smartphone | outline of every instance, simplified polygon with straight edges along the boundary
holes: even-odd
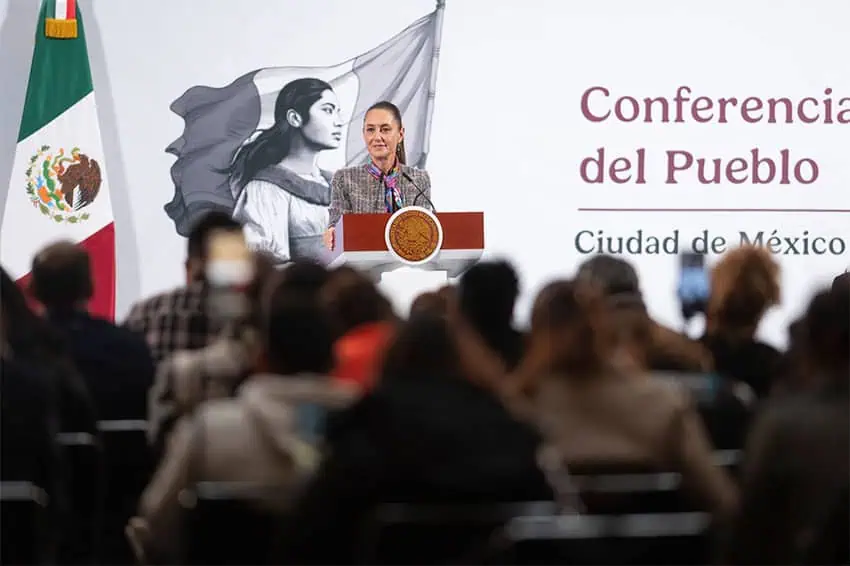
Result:
[[[710,279],[705,263],[705,255],[691,252],[685,252],[680,257],[680,272],[677,293],[685,319],[689,319],[700,312],[704,312],[710,293]]]

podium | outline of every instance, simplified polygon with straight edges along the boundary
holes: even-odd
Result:
[[[401,314],[406,314],[412,301],[421,293],[434,290],[446,284],[448,279],[459,276],[479,260],[484,252],[484,216],[482,212],[447,212],[435,214],[421,207],[406,207],[393,214],[344,214],[336,225],[334,251],[328,252],[327,263],[330,269],[346,264],[367,273],[377,282]]]

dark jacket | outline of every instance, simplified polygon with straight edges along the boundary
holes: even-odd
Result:
[[[47,560],[55,542],[61,514],[66,509],[67,499],[61,479],[64,471],[56,438],[59,421],[56,394],[49,377],[32,365],[4,356],[0,362],[0,400],[2,404],[0,411],[0,479],[4,482],[30,482],[46,492],[52,513],[51,527],[41,540],[42,558]],[[18,522],[6,517],[2,523],[2,560],[6,563],[19,563],[28,562],[34,558],[22,554],[34,549],[25,547],[31,532]]]
[[[155,368],[149,348],[143,338],[131,331],[83,312],[54,313],[48,317],[55,328],[63,335],[68,347],[68,352],[90,396],[99,421],[130,421],[147,422],[147,394],[153,382]],[[133,559],[123,533],[123,526],[134,511],[137,501],[153,470],[153,457],[149,450],[144,430],[117,429],[111,428],[99,434],[103,447],[101,491],[96,496],[103,497],[105,515],[100,540],[100,558],[105,562],[122,562]]]
[[[552,501],[553,493],[535,462],[540,439],[535,431],[514,419],[491,393],[460,377],[411,375],[387,379],[355,405],[331,418],[327,428],[328,455],[295,509],[282,558],[297,563],[341,563],[354,561],[359,535],[368,513],[382,503],[492,503],[508,501]]]
[[[82,312],[61,315],[53,313],[48,317],[51,323],[63,334],[76,367],[87,387],[97,412],[98,420],[147,419],[147,393],[153,383],[155,369],[151,354],[144,339],[129,330]]]
[[[714,369],[716,373],[726,378],[745,383],[750,386],[758,398],[762,399],[769,394],[773,382],[781,376],[783,365],[782,355],[779,351],[767,344],[754,340],[733,341],[722,336],[704,336],[702,342],[711,353],[714,361]]]
[[[747,447],[740,514],[726,546],[724,564],[846,564],[848,543],[847,532],[830,533],[830,525],[843,515],[846,524],[850,449],[850,395],[846,381],[842,384],[819,391],[776,400],[767,406],[755,425]]]

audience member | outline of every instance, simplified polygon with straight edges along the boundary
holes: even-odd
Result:
[[[411,317],[429,313],[435,316],[448,316],[455,299],[455,289],[450,286],[445,286],[436,291],[426,292],[421,294],[415,298],[411,305],[409,314]]]
[[[776,399],[767,406],[754,426],[747,448],[743,479],[743,495],[741,511],[729,540],[724,564],[848,564],[848,489],[850,482],[850,327],[850,286],[839,284],[817,294],[809,305],[800,330],[805,366],[812,374],[808,380],[811,389]]]
[[[331,273],[325,267],[318,263],[307,260],[298,260],[287,264],[281,271],[281,281],[287,288],[293,291],[306,293],[311,296],[318,296],[331,277]]]
[[[149,393],[149,440],[155,446],[164,446],[165,439],[178,419],[189,414],[202,402],[211,399],[231,397],[243,380],[249,376],[255,365],[257,356],[261,348],[261,328],[260,303],[266,289],[277,278],[273,260],[262,254],[254,254],[254,281],[243,291],[237,289],[232,291],[237,297],[230,296],[230,292],[212,290],[207,305],[210,317],[217,321],[216,326],[222,327],[222,332],[208,346],[195,350],[180,350],[161,362],[158,368],[154,385]]]
[[[780,298],[779,267],[767,250],[753,246],[743,246],[724,254],[711,272],[711,291],[706,314],[706,331],[702,341],[711,352],[716,372],[724,377],[745,383],[761,398],[767,396],[775,379],[781,374],[782,357],[779,351],[755,338],[759,323],[767,310],[778,303]]]
[[[625,259],[600,254],[582,263],[574,281],[555,281],[542,289],[534,302],[527,337],[512,325],[520,278],[508,262],[483,262],[466,272],[457,286],[418,296],[406,321],[399,320],[372,280],[349,266],[330,271],[318,262],[300,261],[279,266],[248,248],[240,226],[225,214],[209,213],[194,226],[189,237],[185,286],[136,304],[122,329],[87,313],[93,284],[87,252],[64,240],[44,248],[33,260],[29,293],[45,307],[40,318],[6,271],[0,272],[0,437],[0,480],[33,483],[48,493],[46,537],[6,499],[9,483],[3,485],[2,562],[125,563],[134,557],[145,563],[185,561],[183,519],[208,519],[202,506],[184,518],[185,499],[201,482],[249,487],[259,515],[281,517],[274,558],[287,563],[349,563],[362,558],[363,530],[388,503],[414,512],[422,507],[553,500],[585,514],[654,513],[673,501],[655,492],[620,496],[595,492],[588,474],[674,472],[684,492],[719,521],[721,540],[713,547],[726,564],[849,563],[850,499],[850,272],[837,276],[789,327],[789,346],[784,355],[754,338],[763,315],[780,300],[778,264],[765,249],[746,246],[724,254],[712,270],[704,336],[697,342],[652,320],[644,301],[637,272]],[[452,541],[455,526],[445,524],[423,544],[410,525],[381,538],[413,560],[436,564],[463,557]],[[147,413],[151,440],[161,460],[157,470],[140,431],[137,446],[126,436],[108,435],[104,421],[140,422]],[[715,462],[714,448],[741,448],[747,439],[740,487]],[[615,556],[637,547],[610,541]],[[606,558],[589,547],[588,559]]]
[[[75,562],[91,560],[95,551],[97,531],[96,516],[101,501],[100,450],[96,411],[87,387],[74,365],[67,343],[54,327],[31,311],[23,294],[12,279],[3,270],[0,297],[5,322],[6,342],[10,358],[30,369],[30,374],[42,375],[50,388],[58,420],[57,427],[60,433],[83,437],[91,444],[90,468],[82,475],[74,475],[72,448],[63,446],[60,453],[68,507],[54,511],[68,513],[61,518],[63,527],[57,549],[59,561]],[[52,412],[47,418],[54,417]]]
[[[198,349],[207,345],[221,333],[221,327],[210,320],[208,305],[209,291],[207,276],[208,245],[213,235],[223,233],[242,234],[242,227],[226,213],[210,212],[194,225],[188,237],[188,257],[185,264],[186,285],[154,296],[134,305],[124,323],[127,328],[144,336],[149,346],[156,365],[177,351]]]
[[[475,265],[462,275],[456,291],[459,312],[482,338],[487,345],[502,358],[509,370],[517,365],[523,353],[524,336],[513,327],[514,310],[519,292],[519,278],[512,265],[504,261],[497,262],[483,262]]]
[[[358,533],[370,511],[387,502],[428,503],[456,503],[551,500],[553,495],[535,461],[540,439],[534,431],[512,418],[492,392],[470,381],[464,373],[461,351],[445,318],[423,315],[402,325],[387,354],[386,362],[376,387],[352,407],[337,415],[327,429],[328,452],[317,474],[294,509],[291,531],[284,539],[285,553],[293,563],[349,563],[355,559]]]
[[[697,342],[652,320],[643,301],[638,276],[632,265],[623,259],[607,255],[596,255],[580,265],[576,276],[577,280],[597,286],[623,323],[623,330],[638,331],[644,335],[642,339],[647,340],[644,363],[653,371],[707,372],[712,368],[711,354]]]
[[[19,351],[26,351],[39,346],[49,338],[32,327],[25,337],[12,338],[13,326],[20,332],[29,322],[21,316],[30,317],[22,310],[26,305],[25,299],[6,272],[2,271],[2,308],[0,315],[0,403],[0,480],[4,482],[29,482],[45,492],[51,504],[53,519],[40,540],[31,541],[37,546],[31,549],[24,546],[29,540],[24,533],[24,527],[11,520],[2,520],[0,540],[0,561],[10,564],[39,563],[50,564],[55,558],[55,544],[58,540],[61,515],[67,511],[67,495],[64,489],[63,476],[68,470],[63,464],[56,438],[60,425],[56,384],[48,371],[38,365],[16,355],[9,340],[16,342]],[[25,344],[24,340],[37,340],[36,344]]]
[[[99,421],[144,421],[146,414],[146,394],[153,382],[154,366],[149,350],[143,338],[126,329],[90,315],[86,306],[94,291],[88,252],[71,242],[63,241],[48,246],[37,254],[32,263],[31,295],[45,307],[45,316],[62,335],[69,348],[69,353],[91,396]],[[130,516],[143,487],[151,472],[152,463],[147,454],[127,454],[113,442],[113,450],[105,449],[106,476],[113,481],[106,482],[104,523],[99,552],[101,561],[131,564],[132,556],[124,538],[122,526]]]
[[[684,486],[708,509],[723,514],[733,510],[736,499],[736,488],[724,471],[713,464],[711,444],[687,391],[675,384],[657,379],[638,371],[624,369],[611,363],[613,344],[609,338],[610,312],[604,296],[582,283],[562,281],[550,284],[541,292],[533,309],[528,354],[519,371],[520,379],[531,385],[532,396],[524,411],[540,428],[552,452],[570,468],[591,468],[598,466],[648,469],[663,472],[673,471],[681,474]]]
[[[49,376],[51,385],[54,389],[59,409],[59,427],[61,432],[83,432],[96,435],[96,413],[90,394],[75,367],[65,340],[51,325],[31,311],[24,296],[6,272],[2,270],[2,302],[3,312],[8,324],[6,343],[14,359],[33,365]]]
[[[318,459],[315,437],[322,434],[321,414],[329,408],[344,406],[352,400],[352,390],[334,386],[328,375],[333,363],[333,333],[330,321],[313,296],[280,286],[272,294],[262,327],[262,352],[255,373],[241,385],[235,398],[215,400],[204,405],[190,418],[183,419],[172,434],[167,452],[159,469],[141,499],[139,516],[131,521],[128,532],[143,560],[163,559],[175,564],[180,557],[180,492],[200,481],[241,482],[282,488],[281,498],[261,502],[273,508],[281,509],[287,502],[286,491],[293,489],[301,476],[314,468]]]
[[[37,254],[32,265],[31,293],[45,308],[45,316],[62,334],[69,348],[69,354],[85,383],[94,403],[100,420],[144,419],[146,412],[145,396],[153,381],[154,368],[152,358],[144,340],[126,329],[117,327],[108,321],[91,316],[87,311],[87,304],[93,293],[89,255],[84,249],[70,242],[62,241],[48,246]]]
[[[337,379],[355,384],[362,389],[369,389],[374,384],[387,346],[394,332],[395,323],[391,304],[380,292],[375,284],[365,276],[350,267],[343,267],[334,271],[322,291],[323,301],[334,319],[337,339],[334,346],[335,366],[332,375]]]

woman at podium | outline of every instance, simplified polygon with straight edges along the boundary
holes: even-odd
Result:
[[[417,205],[432,209],[430,194],[430,178],[427,172],[407,165],[404,147],[404,130],[400,111],[396,105],[387,101],[381,101],[372,105],[365,114],[363,128],[363,137],[369,156],[367,164],[337,170],[332,179],[331,201],[329,215],[329,227],[325,235],[325,245],[332,250],[334,245],[334,227],[343,214],[392,213],[406,206]]]

